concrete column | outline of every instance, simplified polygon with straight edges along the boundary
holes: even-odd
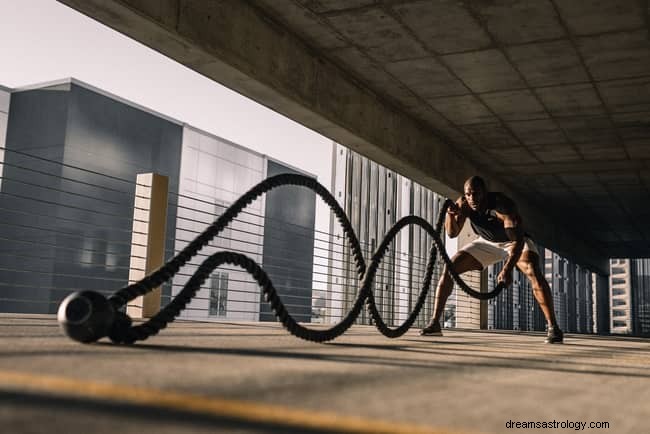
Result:
[[[153,173],[137,174],[136,196],[134,206],[131,253],[129,279],[129,284],[136,282],[158,269],[164,262],[168,185],[168,177]],[[148,293],[133,300],[127,307],[127,313],[134,318],[150,318],[160,310],[161,302],[161,288],[159,287]]]

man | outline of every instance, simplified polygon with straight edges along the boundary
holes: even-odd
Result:
[[[534,295],[542,310],[548,325],[546,343],[563,343],[563,333],[557,325],[550,288],[539,266],[539,254],[533,241],[524,234],[522,220],[513,201],[502,193],[487,191],[484,179],[474,175],[464,183],[464,195],[448,208],[445,223],[445,228],[449,237],[454,238],[458,236],[468,218],[478,238],[458,251],[452,259],[453,269],[459,274],[474,270],[481,270],[501,260],[505,260],[504,266],[497,279],[499,283],[504,282],[508,287],[512,282],[512,275],[515,265],[531,281]],[[434,313],[429,323],[420,333],[420,335],[441,336],[440,319],[443,313],[445,304],[453,289],[453,282],[446,265],[436,291]]]

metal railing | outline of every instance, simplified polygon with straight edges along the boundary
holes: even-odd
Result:
[[[0,240],[3,246],[0,252],[0,311],[54,313],[59,302],[71,291],[91,289],[108,295],[127,284],[131,258],[139,256],[132,254],[133,215],[137,184],[135,180],[102,173],[27,152],[5,149],[0,193]],[[163,287],[162,302],[166,303],[182,286],[202,260],[221,245],[261,260],[269,274],[290,275],[298,268],[308,272],[291,278],[291,286],[275,284],[290,312],[300,321],[330,323],[345,314],[346,305],[335,306],[332,301],[353,298],[359,286],[356,278],[333,285],[334,280],[354,266],[348,255],[341,260],[331,259],[332,252],[342,252],[348,247],[325,231],[288,222],[277,222],[253,210],[245,210],[224,235],[218,238],[180,271],[174,279]],[[223,266],[217,273],[228,273],[227,287],[216,291],[217,295],[225,298],[225,312],[211,312],[210,303],[214,304],[215,288],[205,285],[188,308],[185,317],[204,320],[221,319],[259,319],[262,304],[259,289],[242,270]],[[171,257],[218,217],[218,213],[201,210],[202,206],[215,208],[222,204],[177,192],[177,185],[169,191],[165,257]],[[423,275],[427,258],[389,252],[380,269],[380,274],[390,275],[390,288],[377,296],[379,310],[407,306],[419,290],[417,286],[409,294],[399,289],[412,283],[410,275]],[[282,234],[265,232],[265,226],[274,223],[282,224],[292,237],[313,246],[313,256],[288,263],[282,255],[290,253],[291,247],[275,248],[274,255],[264,252],[264,241],[282,241]],[[368,255],[369,244],[361,243]]]
[[[137,197],[135,176],[131,179],[103,173],[27,152],[3,148],[5,156],[0,187],[0,312],[54,313],[61,300],[72,291],[90,289],[108,295],[128,284],[131,258],[141,258],[131,252],[133,246],[145,247],[133,242],[133,211]],[[332,324],[345,315],[356,295],[359,284],[346,244],[328,231],[284,221],[277,221],[265,215],[260,204],[257,209],[245,209],[228,229],[195,257],[169,282],[163,286],[162,303],[166,304],[182,287],[202,261],[212,253],[224,247],[251,256],[263,265],[269,274],[279,278],[275,285],[290,313],[298,321]],[[259,288],[245,272],[233,267],[222,267],[215,271],[217,278],[206,281],[181,318],[203,320],[259,320],[265,314]],[[410,311],[419,293],[427,258],[396,247],[389,250],[380,267],[374,288],[377,306],[389,325],[398,324]],[[226,204],[180,191],[176,181],[168,192],[168,212],[165,249],[165,258],[172,257],[219,216],[218,212],[208,210],[225,209]],[[445,326],[478,327],[482,303],[456,290],[448,301],[443,319]],[[272,252],[265,250],[265,243],[286,241],[287,237],[313,247],[311,256],[288,261],[293,246],[276,246]],[[434,270],[432,288],[416,326],[423,326],[432,314],[436,284],[442,272],[442,261],[438,259]],[[521,315],[519,329],[540,329],[539,323]],[[513,292],[505,291],[490,304],[507,305],[512,302]],[[481,288],[481,276],[476,274],[463,276],[471,287]],[[365,258],[371,257],[371,243],[361,240]],[[539,309],[535,300],[527,296],[525,309]],[[272,225],[283,227],[281,232],[267,230]],[[368,315],[361,315],[359,322],[370,322]]]

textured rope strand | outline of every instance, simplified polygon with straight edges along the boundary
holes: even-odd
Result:
[[[314,179],[306,176],[294,174],[283,174],[271,177],[259,183],[238,199],[202,233],[162,267],[147,277],[116,292],[109,300],[117,310],[138,296],[143,295],[170,279],[205,246],[221,232],[244,209],[260,196],[275,188],[286,185],[301,186],[314,191],[330,208],[341,225],[350,248],[361,284],[352,308],[341,321],[328,329],[320,330],[309,329],[300,324],[290,315],[267,274],[253,259],[235,252],[223,251],[213,254],[203,262],[175,298],[149,321],[137,326],[130,326],[130,318],[121,318],[120,327],[115,327],[110,337],[114,342],[131,343],[148,338],[163,329],[182,312],[214,269],[225,264],[234,265],[242,268],[251,275],[261,288],[265,298],[270,304],[277,318],[290,333],[302,339],[318,342],[331,340],[341,335],[354,323],[365,303],[374,324],[383,335],[393,338],[403,335],[413,324],[425,302],[431,283],[436,256],[439,252],[448,271],[460,289],[472,297],[483,300],[495,297],[505,288],[501,283],[490,293],[482,293],[470,288],[454,270],[450,259],[446,253],[441,236],[444,217],[452,201],[446,200],[440,213],[435,228],[422,218],[415,216],[405,216],[392,226],[374,253],[369,266],[365,263],[359,241],[346,214],[328,190]],[[371,287],[380,264],[391,243],[401,229],[411,225],[419,226],[431,236],[433,241],[420,293],[412,311],[404,322],[396,328],[389,328],[378,311]]]

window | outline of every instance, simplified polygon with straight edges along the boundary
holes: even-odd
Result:
[[[225,317],[227,313],[227,301],[228,279],[228,273],[222,272],[216,272],[211,275],[210,284],[209,316],[218,316]]]

